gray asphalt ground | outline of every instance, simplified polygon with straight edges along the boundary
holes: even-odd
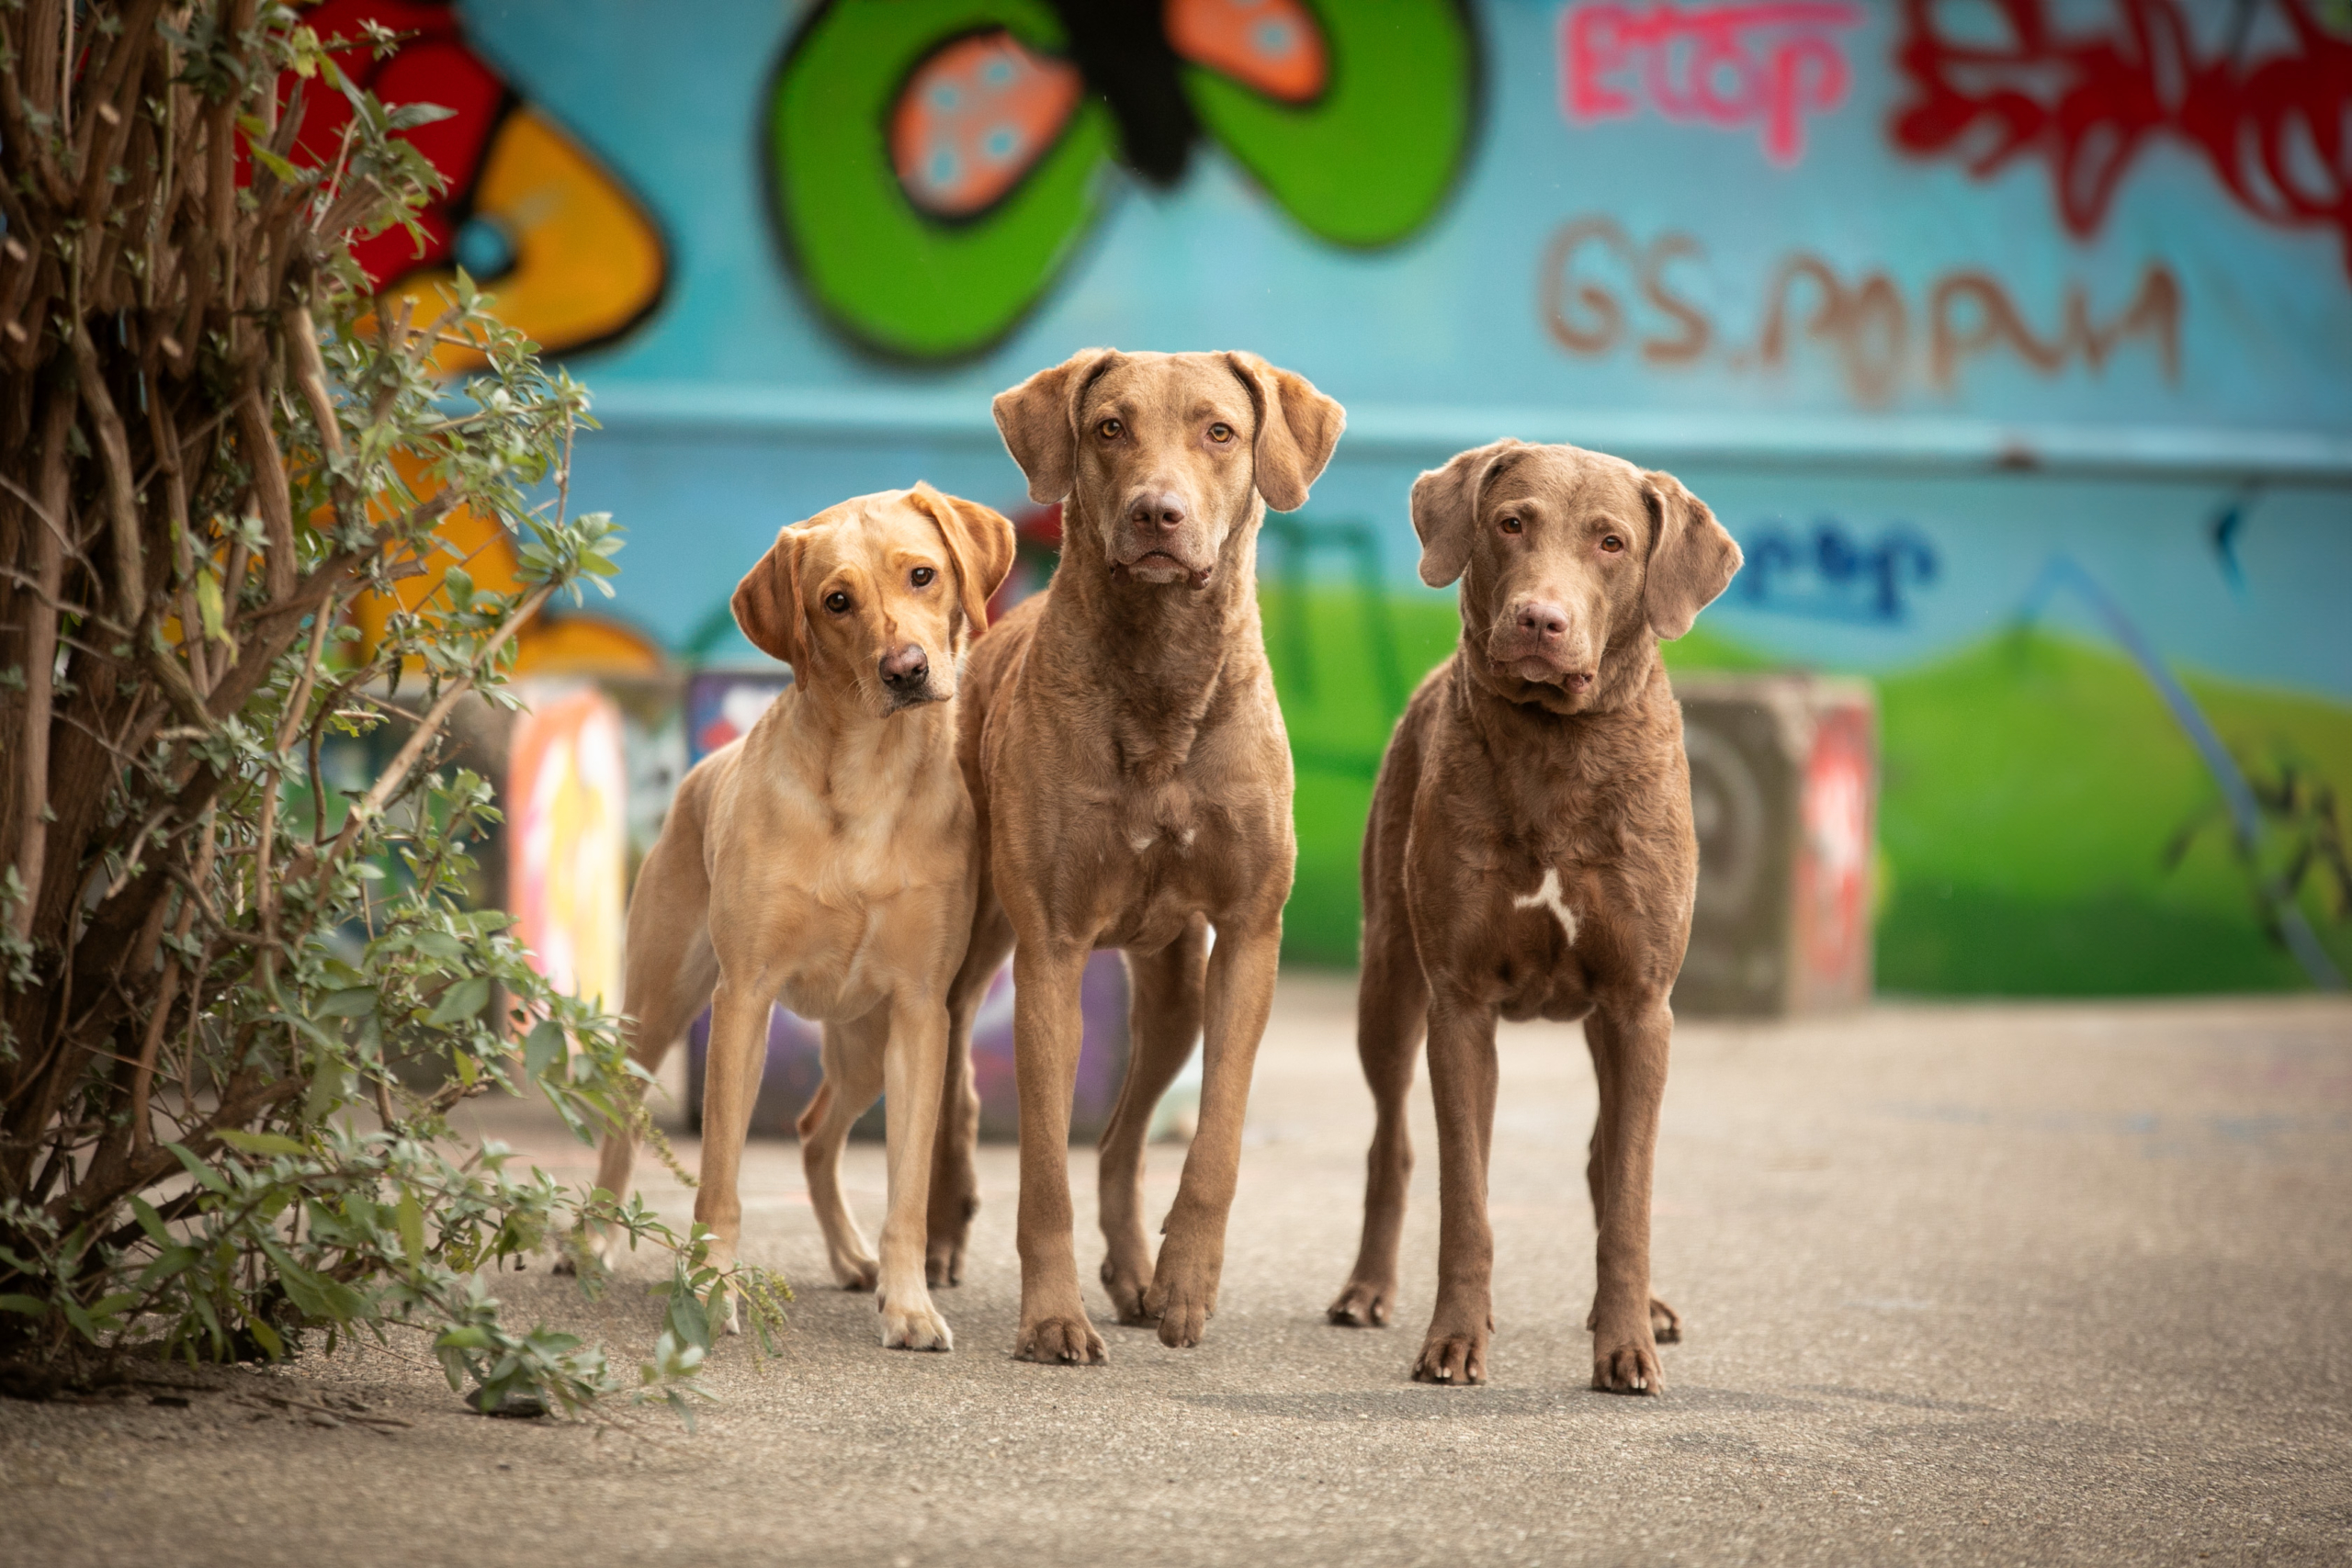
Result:
[[[948,1357],[880,1350],[871,1299],[831,1290],[793,1145],[760,1145],[747,1165],[747,1255],[782,1269],[800,1289],[784,1354],[761,1368],[741,1340],[718,1354],[699,1433],[640,1412],[624,1428],[483,1419],[465,1414],[415,1344],[237,1376],[185,1407],[0,1404],[0,1559],[13,1564],[842,1563],[2341,1563],[2352,1562],[2352,1006],[2315,999],[2028,1007],[1888,1007],[1838,1021],[1763,1028],[1688,1022],[1679,1030],[1657,1189],[1657,1289],[1690,1322],[1656,1401],[1588,1391],[1592,1235],[1580,1174],[1594,1096],[1579,1035],[1555,1027],[1508,1028],[1492,1190],[1498,1255],[1493,1383],[1467,1391],[1406,1381],[1432,1292],[1436,1213],[1425,1093],[1402,1325],[1345,1331],[1321,1319],[1352,1258],[1369,1107],[1352,1057],[1351,987],[1286,979],[1258,1073],[1220,1311],[1204,1346],[1182,1353],[1104,1321],[1112,1362],[1093,1371],[1017,1365],[1012,1151],[989,1148],[972,1277],[944,1299],[959,1347]],[[498,1279],[507,1303],[640,1355],[659,1321],[640,1275],[594,1305],[542,1269]],[[583,1168],[546,1121],[515,1105],[486,1114],[502,1137]],[[852,1201],[876,1228],[882,1200],[879,1148],[853,1146]],[[1078,1153],[1081,1258],[1093,1264],[1090,1155]],[[269,1395],[409,1422],[381,1429],[267,1401]],[[1171,1193],[1178,1150],[1159,1148],[1152,1191]],[[683,1219],[687,1195],[666,1184],[648,1195]]]

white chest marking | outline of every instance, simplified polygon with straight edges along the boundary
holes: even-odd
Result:
[[[1534,893],[1513,897],[1514,908],[1546,908],[1557,919],[1564,930],[1567,944],[1574,946],[1577,932],[1577,916],[1565,901],[1559,873],[1555,867],[1546,867],[1543,883]]]

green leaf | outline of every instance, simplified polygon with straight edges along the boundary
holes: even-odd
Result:
[[[394,106],[386,118],[387,130],[404,130],[452,118],[457,112],[449,107],[431,103],[416,102]]]
[[[304,1120],[314,1123],[323,1122],[347,1096],[350,1075],[340,1063],[322,1054],[304,1100]]]
[[[302,172],[288,161],[256,141],[250,145],[249,151],[254,159],[286,185],[294,186],[303,182]]]
[[[705,1349],[710,1348],[712,1338],[709,1314],[702,1301],[690,1290],[674,1290],[670,1294],[665,1321],[670,1331],[684,1343]]]
[[[552,1019],[541,1021],[531,1030],[525,1042],[524,1055],[526,1076],[534,1079],[541,1077],[550,1066],[566,1059],[564,1029]]]
[[[199,1259],[200,1254],[195,1249],[182,1246],[172,1246],[163,1249],[140,1276],[138,1283],[142,1291],[149,1290],[161,1281],[181,1273]]]
[[[248,1154],[274,1154],[300,1156],[308,1152],[303,1144],[284,1134],[223,1128],[214,1134],[222,1142]]]
[[[412,1269],[421,1266],[424,1249],[424,1219],[422,1209],[413,1191],[404,1190],[396,1210],[396,1222],[403,1255]]]
[[[176,1244],[155,1209],[144,1200],[133,1195],[130,1200],[130,1205],[138,1223],[144,1233],[160,1247],[169,1248]]]
[[[276,1266],[277,1281],[284,1287],[288,1297],[306,1317],[323,1319],[335,1316],[327,1299],[322,1279],[298,1264],[283,1247],[271,1240],[259,1240],[259,1246]]]
[[[244,1317],[245,1324],[256,1341],[274,1362],[287,1359],[283,1340],[272,1326],[258,1315],[246,1314]]]
[[[378,1004],[378,992],[374,987],[356,987],[332,992],[313,1009],[318,1016],[336,1018],[361,1018],[373,1016]]]
[[[225,630],[223,596],[220,581],[212,572],[207,570],[198,574],[195,585],[195,593],[205,638],[225,644],[231,641]]]
[[[19,1293],[0,1294],[0,1310],[39,1318],[47,1315],[51,1309],[50,1303],[34,1297]]]
[[[165,1146],[200,1184],[212,1191],[225,1196],[231,1191],[230,1186],[220,1172],[181,1144],[168,1141]]]
[[[416,934],[413,940],[417,951],[432,957],[445,961],[457,961],[465,957],[465,947],[458,939],[445,932],[427,931]]]
[[[448,988],[428,1016],[426,1022],[435,1026],[445,1026],[475,1017],[488,1004],[492,982],[486,977],[478,976],[459,981]]]

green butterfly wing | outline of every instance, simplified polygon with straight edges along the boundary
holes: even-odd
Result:
[[[993,344],[1038,299],[1093,221],[1106,198],[1114,131],[1099,99],[1080,97],[1055,141],[1001,199],[969,218],[944,218],[918,209],[899,176],[889,144],[892,118],[919,66],[944,46],[975,34],[1006,32],[1029,51],[1050,54],[1067,48],[1063,25],[1043,0],[830,0],[810,17],[786,53],[773,91],[769,129],[770,175],[776,223],[808,292],[833,321],[859,343],[885,354],[928,361],[970,355]]]
[[[1187,93],[1202,122],[1274,198],[1311,232],[1336,244],[1374,248],[1407,238],[1434,214],[1453,183],[1467,152],[1476,109],[1476,47],[1470,21],[1455,0],[1304,0],[1321,27],[1329,63],[1328,85],[1314,102],[1298,107],[1282,103],[1213,70],[1188,63],[1182,71]]]

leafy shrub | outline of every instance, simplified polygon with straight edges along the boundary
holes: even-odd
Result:
[[[622,1384],[597,1348],[503,1324],[487,1275],[594,1222],[675,1254],[670,1323],[640,1379],[684,1408],[717,1292],[745,1290],[763,1332],[777,1320],[775,1287],[750,1273],[724,1279],[639,1204],[513,1174],[503,1150],[456,1147],[447,1115],[466,1096],[535,1088],[582,1137],[641,1113],[615,1020],[545,984],[498,914],[468,908],[469,851],[496,817],[486,783],[447,763],[448,721],[462,702],[502,703],[516,631],[553,596],[609,577],[620,538],[608,517],[569,512],[569,459],[588,396],[491,315],[462,275],[436,320],[378,316],[347,241],[414,218],[440,184],[400,133],[439,111],[381,106],[337,69],[334,49],[390,39],[322,40],[281,5],[30,2],[0,14],[0,1355],[36,1361],[131,1344],[198,1359],[283,1357],[300,1333],[424,1328],[452,1378],[486,1405],[526,1393],[573,1411]],[[514,594],[479,592],[460,568],[368,648],[344,612],[360,592],[389,592],[439,548],[435,525],[461,506],[517,539],[525,585]],[[331,92],[354,108],[333,162],[306,169],[288,161],[305,103]],[[336,736],[400,739],[366,789],[331,792],[320,761]],[[488,362],[458,398],[434,378],[431,352],[454,339]]]

